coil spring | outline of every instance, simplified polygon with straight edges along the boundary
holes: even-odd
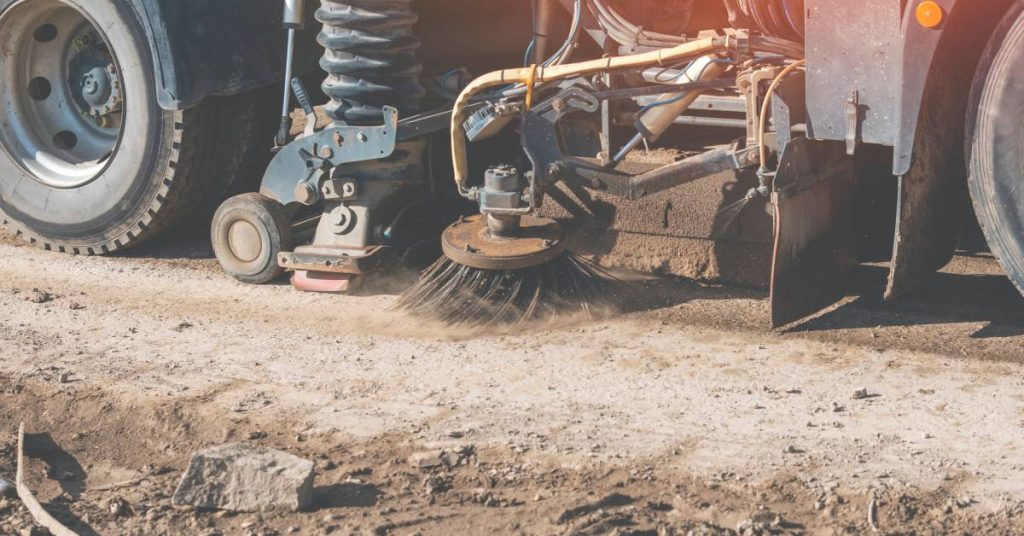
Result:
[[[412,30],[418,18],[410,6],[412,0],[322,0],[315,18],[324,25],[317,41],[326,49],[320,63],[322,68],[328,75],[322,86],[324,93],[332,99],[326,108],[327,114],[337,123],[357,125],[378,124],[382,121],[381,106],[388,105],[396,107],[402,116],[415,113],[424,90],[417,79],[423,68],[414,55],[420,44]]]

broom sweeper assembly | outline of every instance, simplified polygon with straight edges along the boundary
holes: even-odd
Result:
[[[0,100],[0,217],[16,233],[44,248],[98,255],[130,247],[174,225],[213,213],[211,238],[224,271],[244,283],[267,283],[289,270],[294,287],[307,291],[350,292],[365,280],[399,268],[422,270],[422,277],[398,299],[401,307],[459,325],[518,322],[569,312],[585,313],[618,299],[619,284],[607,267],[771,289],[772,326],[795,322],[842,299],[856,262],[888,261],[887,299],[897,297],[946,264],[977,222],[1014,283],[1024,289],[1024,133],[1018,128],[1024,66],[1024,1],[900,0],[521,0],[513,2],[377,0],[198,1],[0,0]],[[322,94],[306,89],[322,80]]]

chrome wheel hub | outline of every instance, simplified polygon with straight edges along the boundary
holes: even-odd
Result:
[[[0,149],[5,151],[35,180],[55,188],[76,188],[89,183],[101,175],[117,150],[122,134],[125,110],[120,71],[116,56],[105,37],[85,14],[61,0],[20,0],[0,14],[0,49],[6,52],[0,60],[0,113],[4,119],[0,124]]]

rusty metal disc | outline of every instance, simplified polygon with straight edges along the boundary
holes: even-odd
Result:
[[[551,219],[528,216],[522,218],[519,230],[514,238],[504,238],[492,236],[488,229],[485,215],[474,215],[451,225],[442,235],[442,244],[445,255],[457,263],[474,268],[489,270],[512,270],[528,268],[540,265],[553,259],[562,253],[565,249],[563,230],[557,222]]]

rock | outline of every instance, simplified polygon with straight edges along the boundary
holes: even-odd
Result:
[[[0,479],[0,497],[7,498],[17,498],[17,490],[16,485],[12,482],[5,479]]]
[[[58,382],[61,384],[65,384],[70,382],[70,376],[71,376],[69,372],[61,372],[58,378]]]
[[[38,289],[33,289],[31,295],[27,298],[31,303],[40,304],[51,302],[55,299],[55,296],[51,293],[47,291]]]
[[[251,512],[281,509],[295,511],[307,508],[311,505],[313,496],[314,466],[312,462],[287,453],[267,448],[242,444],[227,444],[195,453],[172,498],[173,504],[232,511]]]
[[[863,388],[861,389],[855,390],[851,398],[855,400],[860,400],[868,398],[869,394],[867,388]]]
[[[409,462],[412,467],[423,469],[427,469],[439,467],[445,464],[444,456],[445,452],[442,450],[433,450],[414,453],[414,454],[409,457]]]
[[[107,508],[111,515],[118,517],[128,514],[130,512],[128,503],[123,499],[119,497],[114,497],[107,502]]]
[[[444,477],[435,475],[431,475],[426,478],[423,483],[424,490],[427,496],[436,495],[450,490],[452,486],[453,478],[449,476]]]

